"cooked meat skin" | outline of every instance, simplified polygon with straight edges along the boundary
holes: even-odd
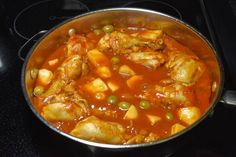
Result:
[[[88,140],[97,141],[101,141],[106,143],[117,144],[121,144],[123,141],[124,130],[123,126],[117,123],[113,122],[109,122],[101,120],[94,116],[91,116],[77,123],[76,127],[70,132],[71,135],[84,139]]]
[[[132,61],[133,61],[138,64],[145,66],[149,68],[155,69],[160,66],[164,63],[165,63],[166,59],[166,56],[163,54],[159,52],[133,52],[135,53],[130,53],[127,58]]]
[[[173,80],[183,83],[186,85],[191,85],[193,84],[201,77],[205,70],[205,67],[203,63],[199,61],[199,59],[195,56],[187,55],[186,53],[178,51],[171,51],[173,52],[169,52],[169,61],[164,65],[171,70],[170,75]]]
[[[116,53],[123,54],[140,51],[140,49],[145,48],[150,48],[156,51],[157,50],[163,49],[164,45],[161,39],[158,38],[162,35],[154,31],[153,32],[149,32],[149,37],[151,33],[152,33],[154,37],[147,38],[148,35],[145,36],[144,34],[135,34],[131,35],[124,33],[116,31],[113,32],[109,34],[107,34],[99,40],[98,45],[98,49],[101,51],[107,51],[111,50]]]
[[[82,114],[82,109],[76,106],[67,105],[63,103],[51,103],[53,104],[49,104],[44,107],[43,108],[42,112],[42,116],[46,119],[50,121],[71,121],[81,116]]]

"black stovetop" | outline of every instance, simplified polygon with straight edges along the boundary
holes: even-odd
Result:
[[[223,0],[216,2],[212,0],[194,0],[190,1],[178,0],[106,0],[52,0],[48,1],[26,0],[17,1],[3,0],[0,3],[0,103],[0,156],[13,157],[11,156],[24,157],[57,157],[72,156],[70,157],[81,156],[85,157],[94,156],[116,156],[116,153],[98,154],[92,154],[90,150],[84,145],[68,140],[49,129],[36,118],[27,105],[22,93],[20,82],[21,70],[23,63],[19,58],[17,52],[21,45],[26,42],[29,38],[41,30],[49,29],[60,22],[64,20],[84,12],[111,7],[138,7],[150,9],[163,12],[179,18],[193,26],[209,39],[217,49],[225,62],[225,69],[227,74],[226,83],[226,88],[235,89],[236,79],[234,72],[235,61],[236,57],[232,50],[236,51],[235,46],[235,34],[229,30],[232,29],[236,16],[229,17],[229,10],[236,8],[236,3],[232,1]],[[218,103],[212,116],[203,121],[198,127],[194,128],[191,140],[185,145],[170,156],[172,157],[232,157],[236,156],[236,109],[228,108],[222,104]],[[221,42],[226,40],[227,49]],[[151,153],[144,156],[156,156]],[[143,156],[141,152],[139,156]],[[226,20],[230,21],[228,24]],[[227,34],[229,38],[227,41]]]

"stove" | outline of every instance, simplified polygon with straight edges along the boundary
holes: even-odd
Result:
[[[191,25],[207,37],[209,41],[213,43],[223,60],[226,73],[226,89],[236,90],[236,75],[234,71],[236,55],[236,35],[235,31],[236,25],[236,1],[232,0],[223,0],[219,1],[209,0],[194,0],[190,1],[180,0],[103,0],[96,1],[92,0],[23,0],[19,1],[1,0],[0,6],[0,94],[0,156],[35,157],[62,157],[66,156],[77,157],[81,156],[85,157],[114,156],[129,156],[133,155],[138,157],[147,156],[156,156],[152,151],[145,154],[141,152],[115,153],[105,151],[101,152],[97,152],[86,146],[64,138],[51,130],[39,121],[29,108],[23,96],[20,83],[21,69],[24,61],[24,56],[27,52],[27,47],[23,52],[23,58],[19,58],[18,51],[23,44],[43,30],[48,30],[59,23],[65,20],[85,12],[106,8],[117,7],[134,7],[150,9],[168,14],[184,21]],[[175,157],[232,157],[236,156],[236,124],[236,108],[229,108],[222,104],[218,103],[212,115],[191,131],[191,141],[166,156]],[[30,43],[29,48],[34,43]]]

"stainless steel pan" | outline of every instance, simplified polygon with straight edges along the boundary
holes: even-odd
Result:
[[[36,42],[29,52],[22,69],[22,87],[26,101],[33,112],[44,124],[54,131],[69,139],[94,147],[98,147],[113,150],[125,150],[134,148],[155,147],[170,147],[175,143],[175,148],[178,144],[178,139],[188,132],[197,125],[211,113],[216,105],[220,100],[225,103],[236,105],[235,91],[226,91],[222,97],[222,93],[224,88],[224,72],[222,64],[218,54],[208,40],[195,29],[184,22],[168,15],[158,12],[143,9],[131,8],[114,8],[112,9],[107,9],[90,12],[75,17],[64,22],[48,31],[41,39]],[[217,84],[215,92],[210,106],[205,114],[196,122],[181,132],[169,137],[150,143],[126,145],[117,145],[97,143],[77,138],[72,136],[57,129],[48,123],[35,109],[32,99],[32,90],[35,80],[30,77],[30,73],[32,69],[40,67],[45,58],[41,56],[47,56],[49,52],[55,50],[59,44],[64,42],[70,28],[74,28],[81,33],[89,31],[92,25],[103,25],[107,23],[113,23],[114,20],[120,20],[124,26],[134,26],[145,27],[152,29],[162,28],[165,32],[191,48],[200,58],[206,62],[208,68],[210,69],[212,78]]]

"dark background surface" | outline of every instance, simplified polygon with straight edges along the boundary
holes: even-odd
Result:
[[[92,156],[90,150],[85,146],[66,139],[51,130],[37,119],[31,111],[26,103],[22,93],[20,81],[22,62],[18,57],[17,52],[19,48],[26,40],[18,36],[13,27],[14,19],[21,10],[37,1],[32,0],[12,1],[4,0],[0,2],[0,96],[0,156],[3,157],[41,157],[88,156]],[[226,88],[234,90],[236,81],[235,72],[236,63],[235,18],[235,12],[236,5],[235,1],[229,1],[225,0],[217,1],[212,0],[198,1],[170,0],[165,2],[174,6],[180,11],[184,21],[192,25],[207,37],[214,45],[220,53],[224,61],[225,70],[227,75],[226,82]],[[192,131],[192,139],[174,154],[170,157],[236,157],[236,108],[229,108],[219,102],[215,109],[213,116],[208,118]],[[98,2],[91,0],[80,0],[92,10],[109,7],[120,6],[134,1],[109,1],[102,0]],[[153,2],[147,1],[141,4],[142,7],[147,7],[154,10],[159,10],[165,12],[165,6],[164,9],[154,5],[145,5]],[[41,29],[49,29],[53,23],[50,25],[45,24],[47,28],[38,28],[33,31],[25,31],[28,38]],[[33,20],[40,19],[41,15],[50,13],[45,10],[33,15]],[[93,154],[93,156],[115,156],[118,154],[110,153],[105,154]],[[34,28],[34,21],[28,21],[25,25],[20,22],[25,27],[29,25]],[[72,16],[78,12],[65,12]],[[145,156],[155,156],[155,154],[148,154]],[[60,19],[55,23],[59,22],[64,19]],[[171,13],[167,9],[167,13]]]

